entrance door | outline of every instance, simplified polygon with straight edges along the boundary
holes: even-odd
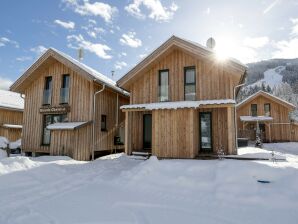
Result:
[[[144,114],[143,117],[143,148],[146,149],[151,149],[152,145],[152,115],[150,114]]]
[[[266,128],[265,124],[261,123],[263,124],[259,124],[259,125],[261,136],[262,141],[265,142],[266,140]]]
[[[212,116],[211,112],[200,112],[199,115],[199,119],[200,125],[199,123],[200,133],[200,147],[203,152],[212,152]]]

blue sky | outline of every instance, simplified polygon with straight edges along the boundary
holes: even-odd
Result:
[[[207,39],[212,36],[216,41],[216,49],[220,57],[232,56],[245,63],[272,58],[298,58],[298,0],[253,0],[247,1],[233,0],[227,1],[219,0],[129,0],[28,0],[24,1],[14,0],[1,0],[0,19],[0,88],[6,88],[22,74],[41,54],[47,47],[53,47],[70,55],[76,59],[79,46],[85,49],[83,62],[111,78],[111,70],[115,71],[114,80],[118,79],[133,66],[173,34],[205,45]]]

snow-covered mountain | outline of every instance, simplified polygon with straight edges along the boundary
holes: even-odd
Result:
[[[247,64],[248,68],[246,82],[246,86],[242,87],[239,93],[237,98],[238,102],[239,102],[260,90],[263,90],[279,97],[292,103],[298,107],[298,59],[273,59],[269,60],[253,63]],[[298,108],[293,115],[297,121],[298,119]]]

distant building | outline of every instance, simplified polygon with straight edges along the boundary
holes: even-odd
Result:
[[[24,104],[24,100],[19,93],[15,93],[10,91],[0,90],[0,136],[6,137],[9,141],[15,141],[21,138],[22,129],[23,117]]]
[[[295,122],[290,120],[290,113],[295,109],[294,105],[273,95],[263,91],[259,91],[241,102],[237,106],[237,117],[238,137],[247,138],[254,141],[256,137],[257,125],[261,133],[262,140],[265,142],[292,141],[298,141],[298,126]]]

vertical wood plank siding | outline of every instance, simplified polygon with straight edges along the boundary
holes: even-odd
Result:
[[[39,69],[38,78],[32,82],[30,86],[26,88],[25,93],[26,97],[25,102],[23,131],[22,146],[24,151],[33,152],[40,152],[49,153],[52,155],[67,155],[79,160],[90,160],[92,145],[92,123],[86,126],[73,131],[59,130],[51,131],[51,142],[50,146],[45,146],[41,145],[42,141],[43,123],[43,116],[39,111],[42,104],[45,76],[52,76],[52,102],[51,106],[60,106],[60,89],[63,74],[70,74],[70,84],[69,101],[70,111],[67,116],[69,122],[84,121],[92,121],[93,117],[93,94],[101,87],[88,80],[60,62],[56,61],[51,64],[40,65],[45,67]],[[96,150],[109,150],[113,147],[114,135],[114,126],[116,114],[116,94],[109,89],[107,89],[97,96],[96,131]],[[100,130],[100,119],[101,113],[106,113],[108,120],[108,132],[103,134]],[[128,98],[119,97],[119,105],[128,103]],[[123,122],[125,118],[123,113],[119,111],[119,123]]]
[[[0,136],[6,137],[9,141],[15,141],[21,138],[22,129],[14,129],[3,127],[1,127],[3,124],[7,124],[22,125],[23,121],[23,112],[19,111],[10,110],[6,109],[2,109],[0,108]]]
[[[257,104],[258,116],[265,116],[264,108],[264,104],[269,103],[271,108],[271,116],[274,120],[270,123],[285,123],[283,124],[272,124],[270,128],[271,130],[271,141],[298,141],[294,134],[293,138],[293,133],[295,133],[295,125],[290,125],[289,113],[291,110],[283,105],[269,98],[262,96],[258,96],[258,97],[249,102],[237,109],[237,119],[238,135],[241,134],[241,130],[243,130],[243,124],[240,120],[240,116],[251,116],[251,104]],[[269,141],[269,129],[266,125],[266,140]],[[249,128],[247,126],[245,129]]]
[[[148,103],[158,102],[158,71],[164,69],[169,69],[169,101],[184,101],[184,67],[192,66],[196,66],[196,100],[221,99],[233,99],[233,87],[239,83],[240,75],[236,74],[221,63],[195,57],[179,49],[175,49],[166,56],[159,59],[151,66],[147,70],[144,74],[140,75],[138,79],[132,83],[130,87],[131,95],[131,104]]]

